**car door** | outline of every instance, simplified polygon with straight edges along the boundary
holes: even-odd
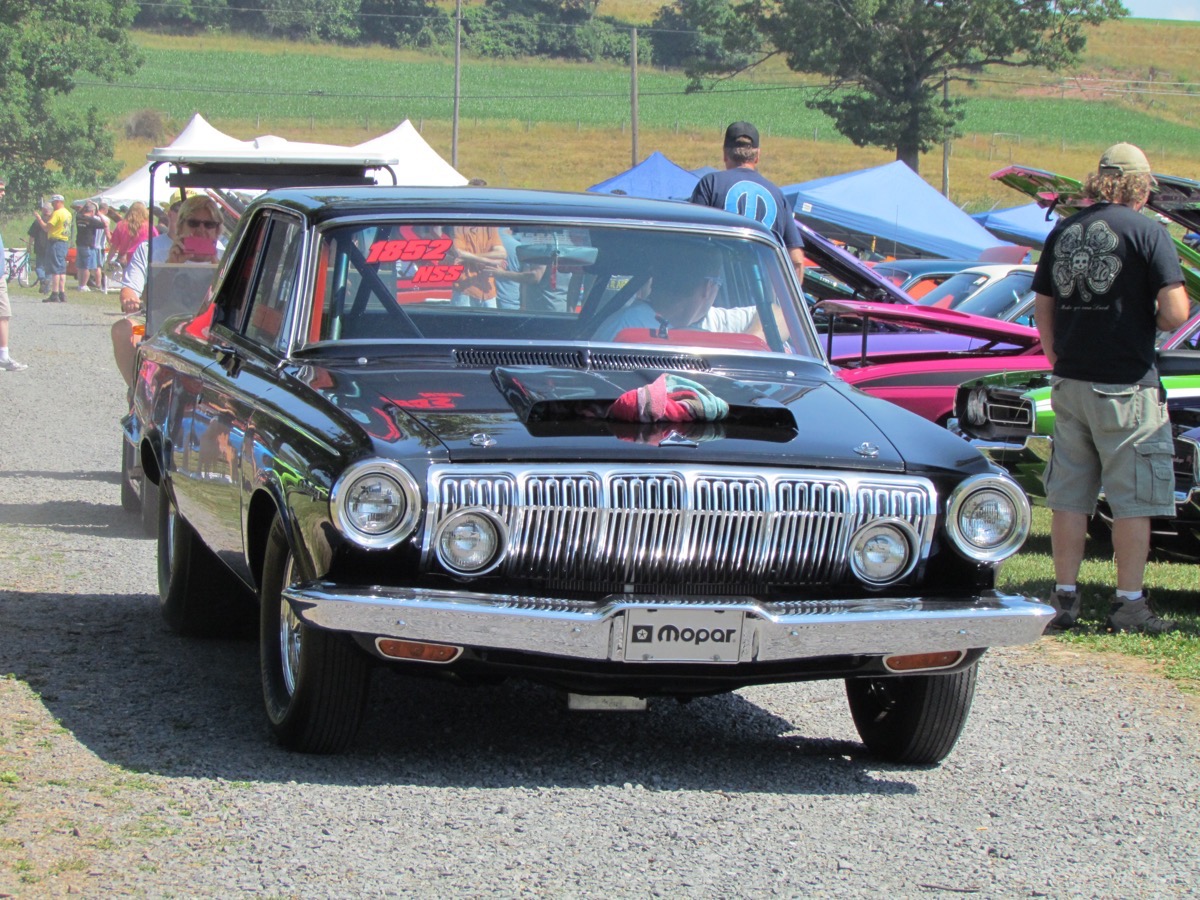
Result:
[[[207,369],[193,415],[189,446],[193,453],[188,462],[191,514],[184,513],[208,545],[232,568],[249,580],[243,544],[244,502],[254,488],[255,461],[250,459],[252,416],[278,390],[279,366],[286,352],[291,318],[301,274],[304,227],[299,216],[271,209],[261,211],[247,229],[230,273],[220,289],[210,342],[216,362]]]

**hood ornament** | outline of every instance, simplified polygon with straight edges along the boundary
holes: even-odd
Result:
[[[658,446],[677,447],[685,447],[694,448],[699,446],[698,442],[681,434],[677,430],[673,430],[658,442]]]
[[[486,433],[481,432],[473,434],[470,440],[471,445],[476,447],[489,448],[495,446],[497,442],[495,438]]]
[[[853,449],[855,453],[866,458],[878,458],[880,451],[878,446],[868,442],[864,442]]]

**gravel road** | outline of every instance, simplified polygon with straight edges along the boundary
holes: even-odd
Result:
[[[985,656],[973,714],[957,749],[940,768],[879,765],[859,745],[839,682],[760,688],[682,705],[662,700],[644,714],[568,713],[558,694],[516,683],[466,690],[380,673],[368,719],[353,753],[333,759],[292,755],[272,746],[260,707],[255,644],[183,640],[165,631],[156,611],[155,545],[120,507],[116,469],[124,391],[107,346],[116,297],[70,293],[68,304],[42,304],[32,292],[13,288],[12,354],[31,367],[0,379],[0,896],[119,895],[162,897],[582,896],[754,897],[1178,897],[1200,893],[1200,720],[1195,699],[1115,658],[1073,653],[1054,641]]]

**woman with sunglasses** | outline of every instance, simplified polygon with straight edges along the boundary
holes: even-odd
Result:
[[[205,195],[193,195],[184,200],[179,210],[173,242],[167,258],[168,263],[198,262],[203,263],[217,263],[223,248],[221,241],[222,219],[218,206],[211,198]]]

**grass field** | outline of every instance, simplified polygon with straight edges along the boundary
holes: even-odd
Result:
[[[230,134],[243,139],[271,132],[290,138],[352,144],[387,130],[408,117],[441,154],[450,157],[453,66],[449,58],[391,51],[379,47],[347,48],[290,43],[224,35],[189,37],[137,33],[147,64],[134,76],[115,85],[90,81],[73,94],[71,103],[96,106],[118,129],[132,110],[155,109],[167,115],[177,131],[196,111]],[[1108,24],[1095,32],[1081,74],[1089,78],[1086,91],[1074,80],[1035,71],[991,72],[974,84],[954,86],[967,105],[963,137],[953,142],[950,197],[970,211],[1023,202],[1023,198],[988,181],[988,173],[1015,160],[1078,175],[1092,167],[1098,150],[1121,138],[1143,144],[1159,170],[1192,176],[1200,148],[1196,95],[1163,86],[1161,95],[1132,94],[1136,79],[1152,78],[1164,85],[1200,78],[1200,27],[1135,20]],[[621,66],[465,60],[462,72],[458,168],[493,184],[581,190],[626,168],[633,162],[629,72]],[[763,172],[784,185],[892,160],[892,152],[854,146],[836,134],[829,119],[803,105],[817,87],[816,79],[795,75],[777,61],[708,93],[686,94],[683,76],[643,67],[639,73],[638,160],[657,149],[685,167],[719,163],[719,134],[730,119],[756,120],[765,135]],[[120,142],[117,155],[128,172],[143,162],[148,142]],[[605,0],[600,14],[633,15],[656,5]],[[922,175],[941,187],[941,148],[922,159]]]

